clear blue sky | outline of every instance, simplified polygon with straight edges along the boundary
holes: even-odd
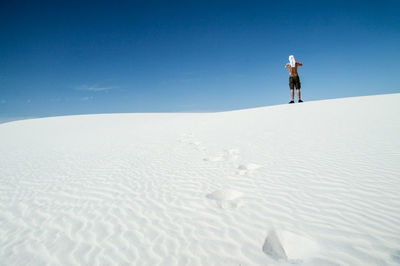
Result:
[[[400,92],[399,78],[400,60],[400,1],[190,1],[56,1],[20,1],[10,0],[0,2],[0,117],[31,117],[89,113],[219,111],[288,103],[289,99],[288,72],[283,68],[291,53],[305,65],[299,70],[304,101],[333,98]]]

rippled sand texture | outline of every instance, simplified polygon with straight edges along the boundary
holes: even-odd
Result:
[[[0,125],[0,265],[287,265],[400,265],[400,94],[310,102],[218,113],[178,114],[122,114],[58,117],[11,122]]]

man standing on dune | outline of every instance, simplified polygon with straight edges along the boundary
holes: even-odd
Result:
[[[298,101],[299,103],[303,102],[301,99],[300,93],[300,89],[301,85],[297,70],[297,66],[302,66],[302,63],[296,61],[293,55],[289,55],[289,63],[285,64],[285,68],[288,68],[289,72],[289,84],[291,95],[291,101],[288,103],[290,104],[294,103],[294,85],[296,88],[297,95],[298,97]]]

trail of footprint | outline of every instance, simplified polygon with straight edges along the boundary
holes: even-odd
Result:
[[[243,195],[243,193],[241,192],[230,189],[220,189],[222,190],[218,190],[211,193],[206,196],[208,199],[215,200],[220,207],[223,208],[238,208],[240,205],[240,199]]]
[[[219,207],[224,208],[238,208],[241,203],[240,199],[243,194],[237,191],[229,189],[221,189],[207,195],[206,197],[216,201]],[[222,152],[214,156],[210,156],[202,159],[205,161],[215,162],[224,161],[234,160],[238,159],[240,150],[236,148],[232,148],[230,149],[226,149]],[[193,134],[184,134],[183,137],[186,138],[180,141],[194,146],[195,146],[202,151],[206,150],[206,147],[202,146],[200,141],[194,140]],[[261,166],[254,164],[248,164],[244,166],[243,165],[239,166],[239,170],[248,172],[257,169],[261,167]]]
[[[287,231],[279,231],[271,230],[268,234],[263,245],[262,249],[265,254],[277,260],[285,260],[290,263],[301,263],[304,259],[310,261],[319,249],[317,243],[310,239]],[[224,188],[225,189],[218,190],[206,195],[206,198],[216,201],[217,205],[221,208],[227,208],[235,209],[241,206],[241,198],[243,197],[243,193],[232,189]],[[239,149],[231,148],[233,149],[226,149],[221,153],[214,156],[210,156],[203,159],[205,161],[216,162],[234,160],[238,159],[239,155]],[[237,174],[242,175],[251,173],[263,167],[262,165],[251,163],[237,165]],[[202,147],[200,141],[193,140],[193,135],[190,135],[191,140],[187,140],[186,143],[195,146],[200,150],[207,150],[203,145]]]

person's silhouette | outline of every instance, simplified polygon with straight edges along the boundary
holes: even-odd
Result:
[[[289,63],[285,64],[285,68],[288,68],[289,72],[289,84],[291,95],[291,100],[288,104],[294,103],[294,87],[296,87],[296,90],[298,98],[298,103],[303,102],[301,99],[300,93],[300,89],[301,85],[297,70],[297,66],[302,66],[302,63],[296,61],[293,55],[289,55]]]

